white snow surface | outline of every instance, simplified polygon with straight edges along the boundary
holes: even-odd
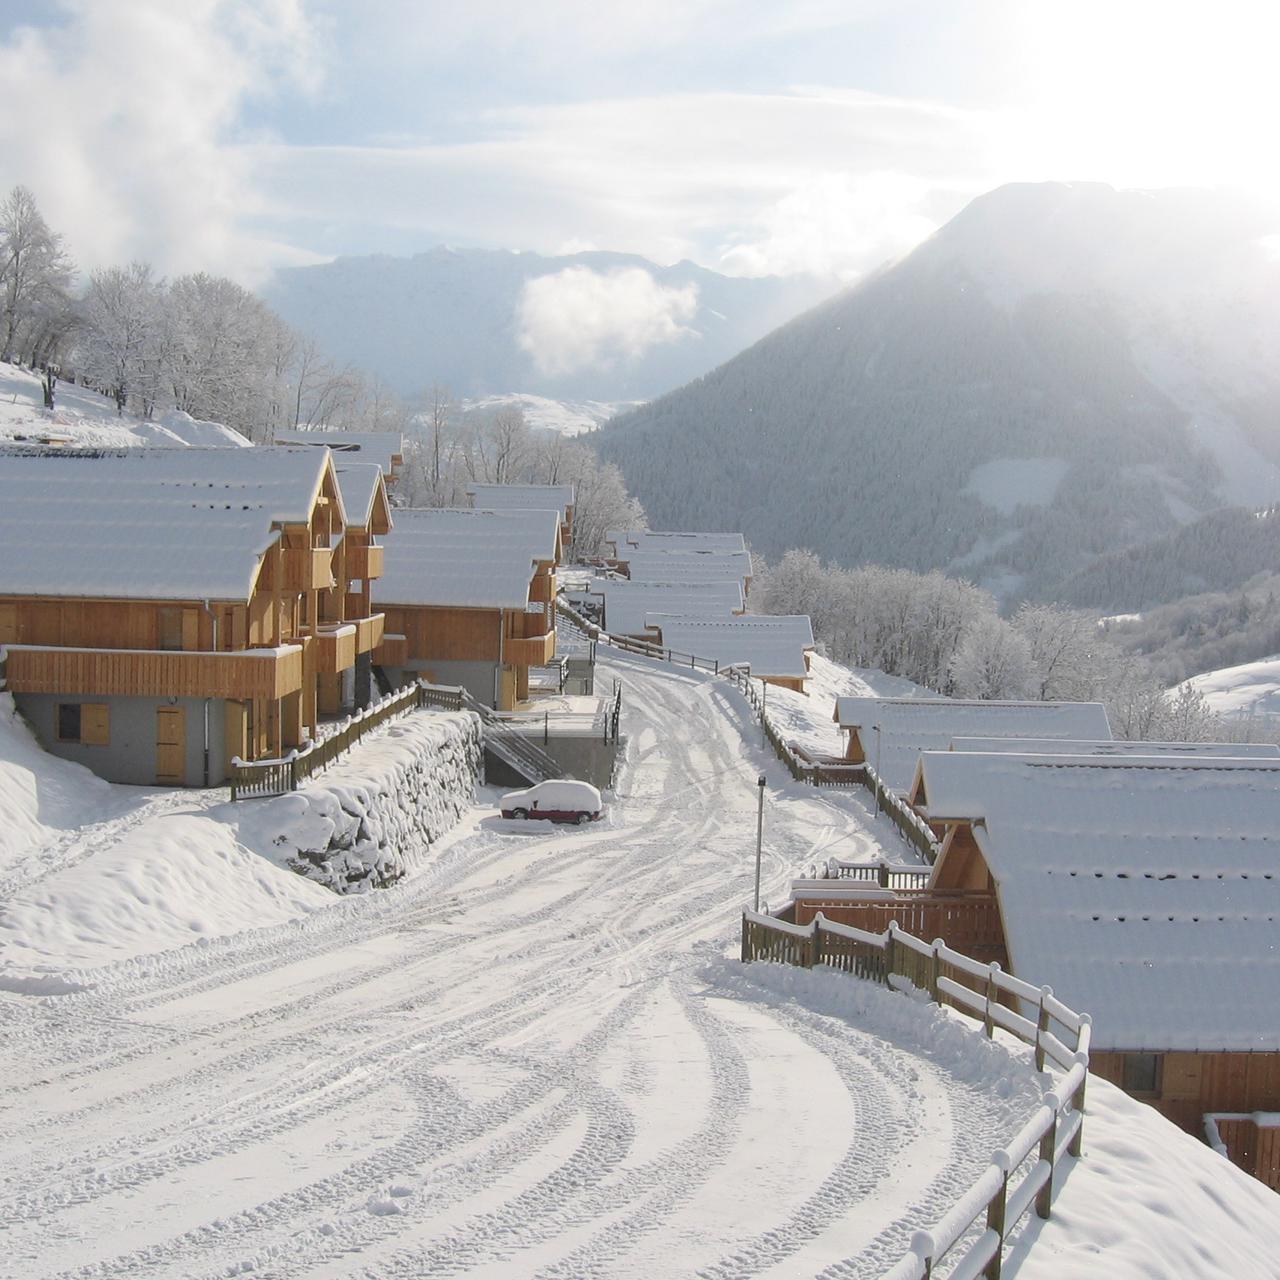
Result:
[[[64,381],[56,385],[54,411],[44,410],[41,379],[32,371],[0,362],[0,442],[39,443],[45,440],[75,447],[116,448],[145,446],[251,448],[251,441],[223,424],[195,419],[185,412],[172,409],[150,423],[127,414],[119,414],[113,401],[97,392]]]
[[[393,531],[384,538],[384,573],[372,586],[374,605],[448,606],[492,609],[525,607],[538,561],[555,561],[560,527],[558,514],[551,510],[511,510],[505,511],[396,508]]]
[[[1050,756],[931,751],[920,756],[929,819],[968,819],[996,886],[1013,971],[1028,980],[1051,985],[1060,999],[1094,1017],[1093,1045],[1108,1050],[1280,1051],[1280,1027],[1273,1016],[1280,961],[1275,942],[1280,896],[1275,834],[1280,830],[1280,759]]]
[[[747,662],[753,675],[804,679],[808,673],[804,655],[815,645],[808,615],[743,615],[721,618],[648,615],[648,625],[656,623],[660,630],[660,643],[666,648],[717,661],[721,666]]]
[[[740,581],[732,581],[704,584],[651,583],[604,579],[591,586],[591,593],[602,595],[604,603],[603,624],[606,630],[621,636],[653,637],[649,628],[660,621],[659,616],[680,613],[695,613],[701,616],[728,616],[742,611],[744,600]]]
[[[645,403],[641,400],[608,401],[588,400],[558,400],[530,393],[505,393],[463,401],[463,412],[491,413],[496,410],[515,408],[521,411],[528,426],[535,430],[551,431],[568,437],[592,431],[614,416]]]
[[[50,964],[43,984],[1,991],[0,1197],[7,1273],[28,1280],[65,1276],[600,1276],[877,1276],[963,1192],[1049,1084],[1001,1033],[992,1044],[956,1015],[841,974],[735,962],[737,909],[752,883],[756,771],[769,774],[764,892],[781,893],[797,863],[827,849],[864,858],[877,847],[863,807],[789,782],[726,682],[618,656],[602,660],[601,678],[624,680],[629,751],[606,822],[584,829],[514,830],[483,803],[390,890],[340,899],[295,876],[300,891],[324,896],[289,919],[250,920],[254,877],[227,875],[218,888],[246,904],[241,932],[84,971]],[[1192,1277],[1267,1276],[1280,1243],[1280,1200],[1150,1112],[1092,1080],[1084,1161],[1070,1163],[1050,1224],[1028,1219],[1006,1276]],[[181,842],[154,854],[181,860]]]
[[[326,447],[338,456],[361,463],[378,465],[386,476],[391,476],[394,467],[393,458],[402,455],[404,450],[404,438],[399,432],[365,432],[323,428],[313,428],[288,431],[276,431],[274,441],[277,445]]]
[[[1280,744],[1256,744],[1121,740],[1083,740],[983,737],[955,737],[949,747],[955,751],[1014,754],[1019,755],[1151,756],[1242,758],[1280,758]]]
[[[1099,703],[947,699],[936,696],[929,698],[886,698],[840,697],[834,711],[841,729],[859,729],[863,749],[888,788],[905,793],[911,786],[921,751],[946,748],[955,736],[985,736],[1084,740],[1109,738],[1110,728],[1104,707]]]
[[[474,509],[503,510],[554,510],[563,521],[567,509],[575,503],[574,485],[514,484],[474,484],[465,489]]]
[[[1210,710],[1220,715],[1242,720],[1280,716],[1280,655],[1253,662],[1213,671],[1192,677],[1189,682],[1195,690],[1203,696]]]
[[[652,552],[704,551],[709,552],[745,552],[747,548],[742,533],[646,530],[611,530],[606,533],[605,543],[612,546],[615,552],[625,555],[628,549]]]
[[[1012,515],[1021,505],[1044,506],[1050,504],[1070,466],[1065,460],[1049,458],[994,459],[974,466],[963,489],[1003,515]]]
[[[21,450],[0,451],[0,548],[20,548],[20,553],[0,556],[0,594],[191,600],[248,600],[262,555],[278,536],[272,529],[277,522],[308,522],[329,455],[306,449],[241,450],[219,449],[124,449],[101,455],[94,453],[43,454]]]

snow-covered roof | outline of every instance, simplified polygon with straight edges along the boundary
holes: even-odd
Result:
[[[958,751],[1027,755],[1144,756],[1204,757],[1258,759],[1280,758],[1280,745],[1269,743],[1254,744],[1179,742],[1154,742],[1127,740],[1080,740],[980,737],[957,737],[952,740],[951,749]]]
[[[625,636],[645,636],[651,615],[656,626],[658,615],[688,613],[703,616],[727,616],[739,612],[744,604],[741,585],[737,580],[706,584],[653,584],[623,580],[605,580],[599,584],[599,592],[604,598],[603,624],[606,630]]]
[[[753,570],[750,552],[694,551],[653,551],[645,549],[620,552],[617,558],[624,565],[631,580],[639,582],[688,582],[692,583],[721,581],[734,579],[744,581],[752,576]]]
[[[554,560],[559,542],[559,519],[555,510],[511,511],[397,508],[393,530],[384,540],[384,572],[372,589],[375,604],[522,610],[528,603],[530,585],[539,561]]]
[[[537,484],[511,485],[479,483],[469,486],[465,491],[471,499],[473,508],[496,510],[529,509],[538,510],[549,509],[557,511],[563,521],[567,508],[574,506],[575,492],[573,485],[541,485]]]
[[[382,468],[375,463],[353,463],[342,461],[335,468],[348,522],[351,526],[366,530],[379,515],[388,523],[390,519]]]
[[[843,729],[859,729],[863,748],[887,787],[904,793],[911,787],[920,751],[946,749],[954,738],[967,736],[1089,740],[1111,737],[1105,710],[1099,703],[983,701],[979,700],[852,697],[836,699],[835,718]],[[866,731],[879,726],[878,738]]]
[[[804,654],[815,645],[808,615],[745,615],[719,618],[670,616],[651,618],[660,627],[662,644],[667,648],[718,661],[722,666],[748,662],[752,675],[802,679],[808,674]]]
[[[357,456],[360,461],[379,465],[386,476],[392,475],[394,457],[402,456],[404,447],[403,436],[397,432],[368,432],[317,429],[313,430],[277,431],[273,442],[282,445],[306,445],[327,447],[339,454]]]
[[[0,594],[104,598],[248,600],[263,553],[275,540],[273,525],[307,523],[331,465],[328,452],[306,449],[160,448],[55,452],[0,449]],[[344,521],[341,503],[335,508],[339,528]]]
[[[617,553],[625,553],[628,548],[644,551],[675,551],[682,550],[736,552],[743,552],[747,549],[742,533],[679,531],[629,530],[611,530],[606,534],[605,542],[612,545]]]
[[[1094,1016],[1094,1046],[1120,1050],[1280,1050],[1280,1021],[1275,1016],[1280,967],[1280,761],[1143,757],[1022,756],[947,751],[922,756],[928,815],[982,818],[973,835],[995,881],[1012,968],[1031,981],[1051,984],[1058,998]],[[946,852],[934,876],[945,873]]]

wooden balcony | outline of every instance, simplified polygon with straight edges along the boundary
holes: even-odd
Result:
[[[345,549],[345,571],[349,580],[367,580],[381,577],[384,569],[384,547],[377,545],[368,546],[352,545]]]
[[[356,628],[356,654],[373,652],[382,642],[385,628],[385,614],[377,613],[370,616],[352,619],[352,623]]]
[[[402,666],[409,660],[409,651],[408,638],[404,635],[384,633],[380,642],[373,652],[373,662],[378,665],[395,667]]]
[[[317,651],[317,671],[324,674],[336,674],[351,668],[355,664],[357,649],[357,627],[352,622],[321,627],[316,633]]]
[[[327,590],[334,586],[332,567],[332,552],[327,547],[287,549],[284,553],[283,585],[286,590],[302,592],[313,590]]]
[[[517,639],[507,639],[504,643],[504,661],[510,665],[528,667],[547,665],[554,657],[556,649],[556,634],[553,628],[544,635]]]
[[[6,681],[11,692],[77,695],[253,699],[277,699],[300,689],[303,682],[302,647],[294,645],[273,649],[254,649],[230,652],[89,649],[9,646]]]
[[[533,578],[530,589],[529,598],[529,603],[549,603],[555,600],[557,592],[557,577],[553,574],[541,574]]]

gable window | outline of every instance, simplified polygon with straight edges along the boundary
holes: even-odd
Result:
[[[58,703],[55,710],[57,739],[61,742],[79,743],[83,745],[107,745],[109,741],[109,708],[107,704],[85,703]]]
[[[1155,1095],[1159,1093],[1160,1085],[1162,1055],[1151,1053],[1131,1053],[1123,1055],[1122,1078],[1122,1087],[1126,1092],[1136,1095]]]

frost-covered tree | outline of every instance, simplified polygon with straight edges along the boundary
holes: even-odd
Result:
[[[162,336],[164,295],[162,285],[153,278],[150,266],[136,261],[126,268],[109,268],[92,273],[81,307],[81,337],[77,354],[78,373],[114,397],[118,412],[122,413],[132,396],[146,417],[151,417],[164,379]]]
[[[63,311],[70,288],[73,268],[60,235],[51,230],[39,210],[32,191],[18,184],[0,205],[0,359],[11,362],[24,347],[30,355],[41,321]]]
[[[1025,697],[1034,678],[1030,644],[1010,624],[992,613],[979,618],[967,628],[951,661],[951,673],[956,693],[963,697],[986,699],[1015,699]]]

